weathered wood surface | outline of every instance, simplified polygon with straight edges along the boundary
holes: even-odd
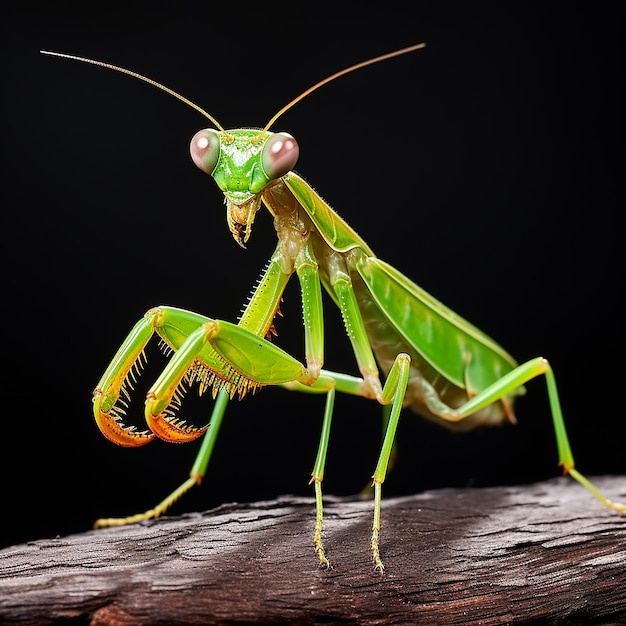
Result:
[[[38,624],[71,623],[96,625],[273,623],[278,624],[545,624],[626,624],[626,518],[606,509],[572,480],[560,478],[524,487],[432,491],[384,501],[381,548],[387,571],[382,574],[374,572],[369,552],[371,501],[327,498],[325,542],[333,567],[329,570],[318,569],[312,547],[313,499],[285,497],[275,501],[226,505],[207,512],[17,545],[0,551],[0,623],[5,624]],[[626,501],[626,477],[603,477],[595,479],[611,499]]]

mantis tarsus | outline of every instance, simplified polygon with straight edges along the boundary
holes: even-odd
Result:
[[[371,547],[375,568],[384,570],[379,551],[382,491],[402,407],[453,428],[465,429],[514,421],[513,402],[530,379],[545,375],[558,451],[559,465],[607,506],[626,514],[626,506],[608,500],[574,466],[553,372],[546,358],[538,357],[520,365],[489,337],[446,307],[394,268],[376,257],[368,245],[294,170],[299,148],[293,136],[269,130],[283,113],[314,90],[350,71],[425,47],[418,44],[351,66],[317,83],[279,110],[262,129],[224,129],[210,114],[172,90],[137,73],[106,63],[50,51],[46,54],[82,61],[124,73],[160,88],[202,113],[216,128],[200,130],[191,140],[191,156],[196,165],[214,178],[225,197],[228,227],[236,242],[243,248],[250,237],[256,213],[263,204],[273,217],[279,243],[236,325],[165,305],[149,310],[130,332],[92,394],[95,419],[103,434],[116,444],[133,447],[147,443],[157,436],[169,442],[187,442],[205,435],[188,479],[153,509],[129,517],[97,520],[96,527],[121,525],[157,517],[203,478],[229,400],[268,385],[326,395],[321,437],[312,475],[316,505],[314,547],[321,565],[329,566],[322,539],[323,513],[322,482],[336,391],[374,399],[386,407],[386,430],[373,476],[374,506]],[[306,366],[269,341],[275,333],[273,324],[285,287],[295,272],[301,286]],[[324,369],[324,334],[322,286],[340,309],[361,376],[352,376]],[[133,386],[145,363],[145,348],[155,333],[171,359],[146,395],[145,413],[148,429],[140,431],[124,422]],[[215,402],[211,418],[203,428],[187,424],[177,416],[186,390],[196,385],[200,394],[210,389]]]

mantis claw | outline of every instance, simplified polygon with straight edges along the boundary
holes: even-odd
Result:
[[[172,443],[184,443],[192,441],[203,435],[209,427],[209,424],[199,428],[192,425],[187,425],[184,420],[178,419],[171,410],[167,408],[163,411],[153,414],[151,410],[154,404],[159,404],[154,393],[150,391],[147,395],[145,415],[146,421],[151,431],[162,440]]]
[[[102,433],[112,442],[124,447],[137,447],[142,446],[148,443],[154,438],[154,434],[148,430],[140,431],[134,426],[125,426],[121,414],[123,411],[119,406],[115,405],[105,411],[102,406],[105,401],[105,397],[101,389],[96,388],[93,393],[94,413],[97,423]]]

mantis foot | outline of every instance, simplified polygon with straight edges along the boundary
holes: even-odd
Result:
[[[142,513],[120,518],[99,518],[94,524],[94,529],[109,527],[123,526],[129,524],[137,523],[151,519],[155,519],[162,515],[177,500],[191,488],[198,483],[198,479],[192,476],[187,480],[155,507]]]
[[[375,566],[375,571],[383,573],[385,568],[380,556],[378,541],[379,534],[380,528],[373,527],[371,543],[371,548],[373,559]]]
[[[594,484],[572,467],[567,470],[568,474],[591,492],[604,505],[622,514],[626,514],[626,505],[618,502],[615,502],[605,497]]]
[[[314,538],[314,544],[315,552],[319,558],[319,566],[326,569],[331,569],[330,563],[326,556],[322,539],[323,519],[323,509],[321,485],[321,476],[314,476],[311,480],[314,484],[315,488],[316,502],[316,520]]]

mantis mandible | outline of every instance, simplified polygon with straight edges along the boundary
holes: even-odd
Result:
[[[554,374],[548,361],[540,356],[519,365],[502,347],[374,254],[369,246],[293,169],[300,153],[296,140],[287,133],[270,131],[280,116],[312,91],[353,70],[425,47],[420,43],[353,65],[317,83],[279,110],[262,129],[224,129],[210,114],[172,90],[137,73],[109,64],[71,55],[41,51],[45,54],[86,62],[130,75],[169,93],[207,117],[215,127],[198,131],[191,141],[191,159],[204,172],[212,176],[224,195],[228,228],[236,242],[243,248],[251,235],[256,212],[264,205],[273,217],[278,243],[236,325],[170,306],[153,307],[133,327],[93,392],[93,410],[100,431],[114,443],[130,447],[145,445],[155,437],[181,444],[205,436],[188,479],[153,509],[128,517],[97,520],[96,527],[121,525],[158,517],[204,476],[229,400],[269,385],[326,396],[321,436],[310,482],[314,485],[316,516],[313,544],[321,566],[330,566],[322,539],[323,521],[322,482],[336,391],[373,399],[385,407],[386,427],[372,481],[374,495],[371,552],[376,570],[384,570],[379,548],[382,494],[400,414],[404,408],[453,428],[463,429],[514,422],[513,402],[530,379],[545,376],[558,452],[559,466],[607,506],[626,514],[626,506],[607,499],[575,466],[565,427]],[[271,342],[283,292],[294,272],[300,283],[304,327],[305,365]],[[322,287],[340,310],[361,376],[353,376],[324,369],[324,332]],[[145,348],[155,335],[171,359],[148,392],[145,403],[146,431],[124,423],[133,387],[145,364]],[[215,401],[210,420],[202,428],[187,424],[178,416],[186,391],[195,386],[200,394],[210,391]]]

